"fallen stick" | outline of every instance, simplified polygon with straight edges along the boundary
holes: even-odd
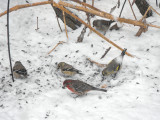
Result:
[[[108,49],[107,48],[105,52],[100,59],[104,58],[111,48],[110,46]]]

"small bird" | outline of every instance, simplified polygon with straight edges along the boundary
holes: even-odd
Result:
[[[82,74],[80,70],[75,69],[73,66],[68,64],[64,62],[60,62],[58,65],[58,69],[61,69],[61,71],[64,75],[68,76],[72,76],[76,74]]]
[[[106,67],[102,72],[103,77],[104,76],[108,76],[111,75],[112,77],[116,77],[117,72],[121,69],[122,64],[123,60],[123,58],[127,49],[124,49],[121,54],[121,55],[115,58],[110,62],[109,63]]]
[[[61,88],[65,88],[66,87],[71,91],[79,96],[83,95],[88,92],[92,90],[103,91],[103,92],[107,92],[108,91],[104,89],[100,89],[92,86],[86,83],[79,80],[75,80],[67,79],[69,80],[65,80],[63,83],[63,87]]]
[[[96,27],[96,29],[103,33],[105,35],[111,24],[112,23],[116,21],[110,20],[110,21],[99,19],[101,20],[97,19],[99,20],[94,20],[93,23],[93,27]]]
[[[21,78],[19,79],[27,78],[27,71],[25,67],[24,67],[20,61],[16,61],[14,66],[13,69],[13,76],[16,78]]]

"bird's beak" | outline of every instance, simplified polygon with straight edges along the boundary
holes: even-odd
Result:
[[[62,88],[65,89],[66,86],[64,84]]]

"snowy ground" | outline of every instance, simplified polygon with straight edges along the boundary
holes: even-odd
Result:
[[[68,28],[69,39],[67,43],[60,45],[49,55],[46,54],[60,41],[67,41],[65,34],[64,25],[61,21],[63,32],[60,31],[56,20],[54,11],[50,5],[44,5],[35,7],[27,8],[15,11],[10,14],[10,36],[11,44],[12,64],[16,61],[20,60],[27,69],[29,74],[28,78],[24,80],[17,79],[13,84],[10,76],[10,72],[7,47],[6,24],[6,15],[1,17],[0,18],[0,120],[71,120],[120,120],[160,120],[160,69],[160,30],[155,28],[150,27],[148,31],[140,37],[134,37],[139,28],[132,25],[124,24],[122,28],[118,31],[108,31],[105,36],[116,43],[120,46],[129,50],[126,50],[140,58],[140,59],[124,56],[123,67],[116,79],[111,81],[113,88],[109,88],[107,93],[93,91],[89,93],[85,96],[75,99],[71,96],[71,92],[66,89],[62,89],[62,84],[65,79],[56,68],[56,63],[58,62],[65,61],[70,64],[79,69],[85,74],[81,76],[77,75],[71,78],[74,79],[78,79],[98,87],[100,87],[107,82],[105,81],[101,84],[102,77],[101,72],[103,69],[87,61],[86,58],[90,58],[100,63],[107,64],[112,59],[121,53],[118,49],[112,46],[97,35],[93,33],[88,37],[89,29],[82,43],[76,43],[78,37],[83,27],[83,26],[74,31]],[[115,5],[117,0],[95,0],[96,7],[108,12]],[[129,6],[127,2],[123,12],[122,17],[134,19]],[[148,22],[155,22],[152,24],[160,25],[160,16],[154,13],[153,16],[147,19]],[[0,0],[0,13],[6,10],[7,2],[6,0]],[[11,2],[11,7],[20,4],[26,4],[25,0],[15,0]],[[100,59],[106,49],[111,46],[112,48],[104,59]],[[149,0],[150,4],[160,13],[160,9],[156,7],[155,1]],[[141,15],[134,4],[134,9],[138,19],[140,19]],[[36,18],[39,17],[39,30],[36,32]],[[77,12],[83,20],[85,20],[83,12]],[[118,16],[120,9],[116,9],[113,14]],[[41,0],[27,0],[31,2],[43,1]],[[96,17],[91,20],[98,18],[100,17]],[[121,7],[123,2],[121,1]]]

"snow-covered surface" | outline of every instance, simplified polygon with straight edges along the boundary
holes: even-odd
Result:
[[[101,82],[102,78],[101,72],[103,69],[87,61],[86,58],[90,58],[100,63],[106,64],[121,53],[118,49],[112,46],[93,32],[88,38],[89,29],[87,32],[82,43],[76,43],[77,38],[82,30],[83,26],[74,31],[68,28],[68,32],[69,38],[67,43],[59,45],[50,55],[46,54],[60,41],[67,41],[64,28],[64,24],[60,22],[63,32],[60,31],[56,19],[54,11],[50,5],[45,5],[21,9],[10,13],[10,38],[11,44],[12,64],[16,61],[20,60],[27,69],[29,74],[28,78],[23,80],[17,79],[12,83],[10,72],[7,47],[6,15],[0,17],[0,120],[101,120],[160,120],[160,72],[160,30],[158,29],[149,27],[149,29],[144,35],[144,33],[139,37],[134,37],[139,28],[135,26],[127,24],[123,24],[123,27],[118,31],[108,31],[105,36],[120,46],[127,49],[127,51],[135,55],[141,59],[125,56],[123,60],[123,66],[116,80],[111,80],[111,84],[115,87],[108,88],[108,93],[92,91],[85,96],[74,99],[68,89],[62,89],[62,82],[66,79],[56,68],[56,63],[63,61],[69,63],[84,73],[84,75],[77,75],[71,78],[74,79],[78,79],[86,82],[94,86],[100,87],[106,83],[106,81]],[[116,4],[117,0],[95,0],[96,7],[108,12]],[[130,8],[127,2],[123,12],[122,17],[134,19]],[[160,16],[154,13],[152,17],[148,18],[147,22],[160,25]],[[6,10],[7,0],[0,0],[0,13]],[[25,0],[11,0],[11,8],[15,5],[26,4]],[[104,59],[100,59],[106,49],[111,46],[112,48],[109,53],[106,55]],[[133,6],[138,20],[142,17],[135,5]],[[160,9],[156,7],[155,1],[149,0],[150,4],[160,13]],[[39,19],[39,30],[36,32],[36,22],[37,16]],[[85,20],[85,13],[74,11],[79,14],[79,16]],[[112,13],[116,16],[118,16],[120,9],[117,9]],[[43,0],[27,0],[30,2],[37,2]],[[92,20],[101,17],[95,17]],[[121,1],[121,7],[123,2]],[[91,2],[91,0],[86,2]]]

